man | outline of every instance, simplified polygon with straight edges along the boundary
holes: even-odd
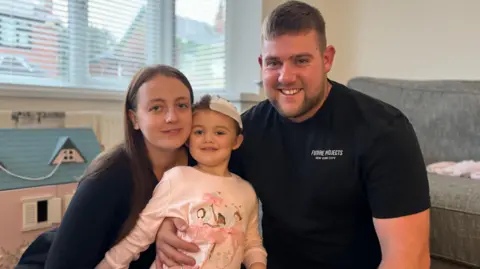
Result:
[[[429,190],[425,166],[414,130],[405,116],[392,106],[348,88],[327,78],[334,59],[335,48],[326,44],[325,23],[319,11],[303,2],[288,1],[275,9],[264,22],[262,56],[259,60],[262,69],[264,89],[268,98],[243,114],[244,144],[231,161],[232,170],[251,182],[263,204],[263,228],[264,244],[268,254],[268,269],[299,268],[426,269],[430,267],[429,248]],[[175,238],[172,221],[166,221],[159,231],[157,243],[158,253],[167,266],[191,261],[175,249],[196,250],[190,245]]]

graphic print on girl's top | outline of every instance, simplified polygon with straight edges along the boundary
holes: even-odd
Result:
[[[240,210],[242,206],[238,206],[234,203],[229,204],[223,199],[221,190],[217,192],[205,193],[203,196],[203,203],[199,204],[199,208],[195,207],[191,213],[195,213],[196,218],[189,217],[192,221],[189,228],[186,233],[180,233],[182,237],[200,245],[204,244],[202,251],[203,255],[197,260],[197,265],[201,268],[208,263],[208,268],[227,268],[233,261],[239,250],[239,247],[245,239],[244,230],[242,226],[242,214]]]
[[[165,217],[178,217],[186,221],[189,227],[185,232],[178,232],[181,238],[197,244],[201,250],[196,253],[187,253],[196,260],[196,267],[184,266],[185,269],[238,269],[243,262],[248,269],[252,263],[258,262],[266,264],[266,253],[262,245],[262,240],[258,231],[258,204],[255,192],[250,184],[241,178],[233,174],[229,177],[224,177],[207,174],[192,167],[180,166],[167,171],[155,190],[152,198],[140,215],[136,225],[126,238],[121,241],[107,252],[104,259],[96,268],[128,268],[129,263],[141,252],[147,249],[155,240],[156,234]],[[151,269],[156,268],[153,263]]]

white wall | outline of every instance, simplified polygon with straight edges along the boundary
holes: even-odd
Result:
[[[304,0],[318,7],[325,17],[327,25],[327,34],[328,42],[337,47],[337,57],[330,77],[344,83],[353,76],[367,76],[412,79],[455,79],[480,80],[480,17],[478,13],[480,9],[480,0],[462,0],[458,1],[444,0],[396,0],[392,1],[378,0],[344,0],[340,1],[324,0]]]

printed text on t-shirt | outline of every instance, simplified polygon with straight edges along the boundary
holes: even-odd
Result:
[[[312,156],[316,159],[319,160],[332,160],[336,159],[337,156],[342,156],[343,154],[343,150],[312,150],[311,155]]]

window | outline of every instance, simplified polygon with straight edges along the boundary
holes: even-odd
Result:
[[[59,155],[53,162],[53,164],[66,163],[84,163],[85,161],[79,152],[75,149],[65,149],[61,151]]]
[[[41,201],[37,201],[37,221],[38,223],[47,222],[48,218],[48,200],[39,200]]]
[[[64,150],[63,152],[63,156],[64,162],[67,161],[72,161],[74,157],[73,150]]]
[[[27,231],[39,229],[47,228],[55,224],[60,223],[61,217],[61,198],[50,196],[45,196],[41,197],[34,197],[23,199],[23,231]]]
[[[204,0],[200,2],[196,0],[175,0],[175,46],[174,63],[179,69],[183,71],[190,80],[194,89],[209,91],[220,91],[225,88],[225,57],[226,51],[225,40],[226,4],[224,0]]]
[[[16,36],[16,32],[15,23],[14,19],[10,18],[3,18],[0,20],[1,34],[1,44],[5,46],[12,46],[15,44]]]
[[[133,74],[147,64],[162,63],[174,65],[187,74],[195,90],[222,91],[226,88],[226,18],[227,0],[38,0],[23,0],[21,1],[8,1],[0,6],[0,83],[27,84],[33,85],[110,90],[125,90]]]
[[[27,48],[30,46],[31,42],[29,33],[31,32],[31,24],[26,20],[10,17],[0,14],[0,45],[5,47],[20,48]]]

